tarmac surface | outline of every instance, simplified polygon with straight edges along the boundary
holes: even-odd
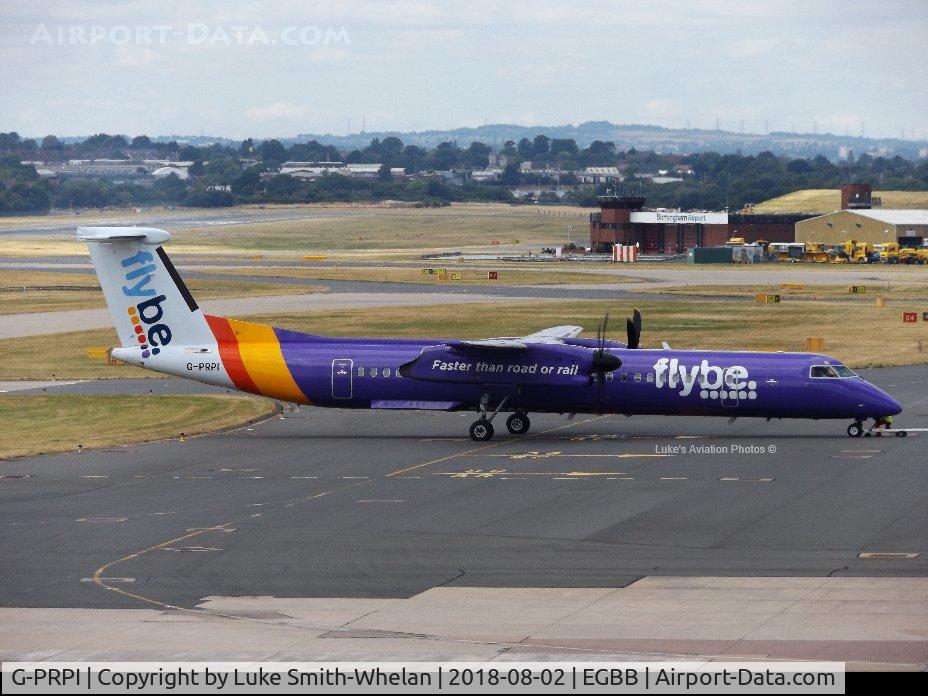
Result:
[[[857,668],[924,669],[928,659],[928,481],[922,435],[849,439],[842,423],[644,417],[535,415],[530,436],[509,436],[501,425],[491,443],[473,443],[465,434],[474,414],[376,412],[286,408],[281,418],[210,436],[0,462],[0,625],[0,657],[7,659],[534,659],[638,659],[763,657],[849,660]],[[906,427],[928,427],[928,367],[871,370],[863,375],[895,396],[907,409],[896,420]],[[197,393],[216,389],[172,378],[25,384],[35,393]]]
[[[304,408],[247,428],[206,437],[14,460],[0,464],[0,517],[6,559],[0,568],[0,606],[132,607],[138,602],[80,581],[104,566],[106,576],[133,577],[133,592],[183,606],[212,594],[314,597],[408,597],[436,586],[550,587],[622,587],[646,575],[884,576],[928,575],[928,478],[921,436],[847,439],[843,422],[739,421],[730,425],[722,419],[601,416],[535,416],[532,434],[521,438],[499,433],[491,443],[472,443],[465,433],[474,414],[366,412]],[[887,388],[907,409],[897,420],[910,428],[928,425],[925,367],[876,370],[867,376]],[[95,381],[45,389],[79,393],[163,391],[178,380]],[[914,557],[859,557],[863,553],[919,554]],[[139,551],[169,541],[168,547],[140,555]]]

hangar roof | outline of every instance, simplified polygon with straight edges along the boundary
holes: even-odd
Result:
[[[906,209],[860,209],[851,211],[856,214],[868,217],[888,224],[897,225],[928,225],[928,210]]]

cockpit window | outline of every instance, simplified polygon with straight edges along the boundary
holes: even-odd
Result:
[[[814,365],[810,367],[810,377],[815,378],[843,378],[856,377],[855,373],[845,366],[840,364],[834,365]]]

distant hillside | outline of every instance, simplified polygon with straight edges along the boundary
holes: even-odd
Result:
[[[775,212],[819,212],[826,213],[840,209],[840,191],[836,189],[805,189],[774,198],[754,206],[754,213]],[[872,196],[881,198],[882,208],[919,209],[928,209],[928,191],[874,191]]]
[[[405,143],[431,148],[443,141],[456,141],[463,147],[475,140],[497,147],[509,140],[531,139],[538,135],[545,135],[551,138],[573,138],[580,147],[587,147],[593,140],[612,141],[619,150],[637,149],[667,153],[686,154],[711,151],[729,154],[756,154],[768,150],[777,155],[800,157],[813,157],[820,154],[834,160],[839,158],[843,148],[849,148],[856,157],[866,152],[889,156],[900,155],[908,159],[917,159],[920,150],[928,147],[928,141],[913,141],[894,138],[873,138],[835,135],[827,133],[800,133],[774,132],[767,134],[742,133],[720,130],[677,129],[637,124],[615,124],[608,121],[590,121],[578,125],[544,126],[521,126],[510,124],[493,124],[472,128],[410,132],[389,131],[356,133],[344,136],[306,133],[284,141],[288,143],[311,140],[343,149],[357,149],[368,145],[373,138],[398,137]]]

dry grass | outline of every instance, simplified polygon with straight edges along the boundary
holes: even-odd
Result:
[[[88,274],[12,270],[0,273],[0,314],[11,314],[68,310],[92,308],[105,306],[105,301],[96,277]],[[299,294],[325,291],[323,286],[276,284],[269,278],[267,282],[256,282],[248,280],[191,280],[186,284],[198,299],[226,298],[265,295]]]
[[[923,281],[902,284],[878,280],[868,281],[864,288],[864,292],[859,294],[849,293],[848,285],[804,284],[802,288],[785,287],[781,284],[687,286],[654,288],[642,287],[643,292],[689,296],[712,297],[735,297],[752,298],[759,293],[780,294],[782,301],[795,300],[813,300],[845,299],[856,307],[863,305],[873,304],[876,297],[883,297],[888,302],[928,301],[928,279]]]
[[[806,189],[768,200],[753,207],[755,213],[792,212],[815,212],[826,213],[840,209],[840,191],[836,189]],[[872,196],[882,198],[882,208],[924,209],[928,207],[928,191],[874,191]]]
[[[461,268],[454,264],[433,262],[431,268],[435,270],[447,270],[446,277],[443,281],[438,273],[423,273],[421,268],[406,266],[380,267],[357,266],[296,268],[290,267],[236,267],[222,268],[222,274],[327,280],[349,280],[400,283],[415,283],[433,285],[462,285],[509,286],[638,282],[642,279],[614,275],[556,270],[535,265],[530,268],[516,268],[499,264],[482,268]],[[489,281],[487,275],[488,270],[497,270],[499,280]],[[452,274],[460,274],[461,278],[457,280],[452,278]],[[427,262],[423,262],[423,268],[428,268]],[[205,273],[212,269],[204,268]]]
[[[39,396],[1,395],[0,400],[0,419],[4,423],[0,433],[0,459],[63,451],[74,451],[80,443],[85,449],[177,437],[182,433],[189,435],[215,431],[237,426],[273,413],[273,403],[267,400],[251,397],[216,395],[178,396],[72,395]]]
[[[251,254],[256,252],[297,254],[327,252],[353,256],[362,255],[412,257],[412,251],[417,253],[489,245],[496,239],[503,246],[515,244],[552,245],[567,240],[569,226],[574,226],[574,240],[587,238],[589,209],[555,206],[516,206],[474,203],[453,205],[445,208],[386,208],[362,205],[299,206],[309,211],[330,211],[333,216],[226,225],[219,224],[172,231],[176,241],[170,246],[174,252]],[[0,240],[0,255],[13,256],[58,255],[79,255],[85,253],[85,245],[63,235],[19,235]],[[132,215],[106,212],[69,218],[62,216],[9,219],[6,224],[30,225],[57,224],[73,221],[74,226],[102,223]],[[229,210],[194,210],[198,216],[219,218]],[[176,211],[176,214],[190,214],[191,210]],[[143,221],[143,214],[131,214]]]
[[[496,239],[502,246],[518,244],[546,245],[565,241],[571,224],[575,227],[574,239],[585,239],[588,234],[588,211],[485,204],[463,204],[440,208],[406,209],[362,209],[332,217],[274,221],[222,226],[210,226],[177,231],[174,247],[179,251],[229,250],[317,252],[331,250],[416,250],[422,252],[433,250],[490,245]]]

